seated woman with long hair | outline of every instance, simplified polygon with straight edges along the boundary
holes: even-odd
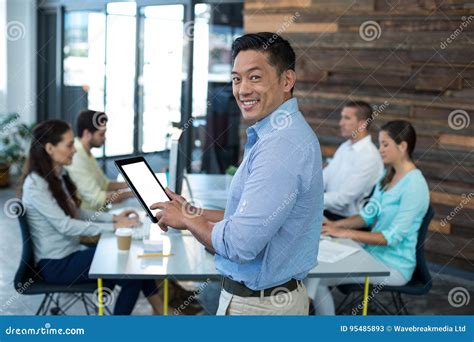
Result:
[[[352,239],[363,244],[365,250],[386,266],[390,270],[390,275],[386,277],[369,277],[370,283],[397,286],[405,285],[412,277],[416,264],[416,247],[419,228],[429,205],[429,191],[427,183],[420,170],[416,168],[412,155],[416,142],[416,134],[414,128],[409,122],[402,120],[390,121],[382,126],[379,135],[379,150],[387,170],[380,182],[378,182],[371,198],[361,210],[359,214],[339,221],[332,221],[326,220],[323,224],[322,235]],[[327,315],[334,315],[335,311],[333,298],[328,286],[332,286],[350,283],[364,283],[365,277],[348,277],[343,279],[332,278],[319,280],[315,279],[306,279],[308,293],[313,300],[316,314]],[[371,231],[362,231],[358,229],[371,226]]]
[[[136,217],[128,217],[134,211],[124,211],[119,216],[80,209],[80,200],[77,195],[76,187],[63,169],[64,165],[70,165],[75,152],[73,131],[66,122],[59,120],[50,120],[37,125],[34,129],[21,189],[21,198],[26,211],[27,218],[30,228],[36,265],[42,277],[49,283],[65,285],[90,282],[88,275],[95,251],[94,246],[84,249],[80,242],[80,236],[93,236],[107,232],[112,232],[117,228],[138,226],[140,223]],[[131,315],[141,290],[151,304],[155,314],[160,313],[162,305],[154,280],[134,280],[125,278],[106,281],[107,286],[119,285],[121,289],[116,301],[113,313],[117,315]]]

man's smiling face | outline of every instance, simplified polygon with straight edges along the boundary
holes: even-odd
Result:
[[[295,81],[294,71],[288,70],[280,75],[276,67],[272,65],[268,62],[267,53],[254,50],[246,50],[238,53],[234,61],[232,73],[233,94],[243,115],[244,119],[254,122],[258,121],[262,119],[279,107],[282,103],[291,98],[291,90]]]

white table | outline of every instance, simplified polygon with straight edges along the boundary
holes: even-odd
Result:
[[[129,252],[119,252],[117,248],[116,237],[110,233],[102,235],[98,244],[90,270],[89,277],[98,279],[101,287],[102,279],[116,278],[125,275],[131,278],[142,279],[165,279],[165,297],[167,297],[167,280],[170,276],[178,280],[196,280],[219,279],[221,275],[215,270],[214,258],[188,231],[180,234],[164,234],[158,233],[159,228],[155,225],[151,225],[156,239],[163,239],[165,254],[172,253],[171,257],[155,257],[139,258],[138,255],[143,254],[143,243],[139,240],[134,240]],[[322,262],[309,273],[307,277],[366,277],[364,293],[364,307],[363,314],[367,313],[367,300],[369,284],[368,276],[385,276],[390,274],[385,266],[377,261],[357,244],[353,241],[345,239],[334,239],[340,243],[356,247],[359,251],[335,263],[326,263]],[[224,175],[187,175],[195,201],[204,205],[211,203],[215,207],[225,207],[225,196],[226,180]],[[115,207],[135,207],[139,204],[135,199],[131,199]],[[166,179],[163,174],[159,174],[159,179],[165,183]],[[165,298],[165,313],[167,310],[167,298]],[[188,191],[183,187],[185,197]]]

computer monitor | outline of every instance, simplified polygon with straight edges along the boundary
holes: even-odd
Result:
[[[185,164],[186,157],[182,151],[184,150],[183,141],[182,137],[184,136],[182,130],[176,127],[173,131],[171,138],[171,142],[169,162],[169,182],[168,187],[177,194],[181,194],[185,167],[186,163]]]

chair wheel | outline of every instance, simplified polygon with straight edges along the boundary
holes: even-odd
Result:
[[[52,315],[59,315],[60,309],[59,307],[54,307],[50,309],[51,316]]]

